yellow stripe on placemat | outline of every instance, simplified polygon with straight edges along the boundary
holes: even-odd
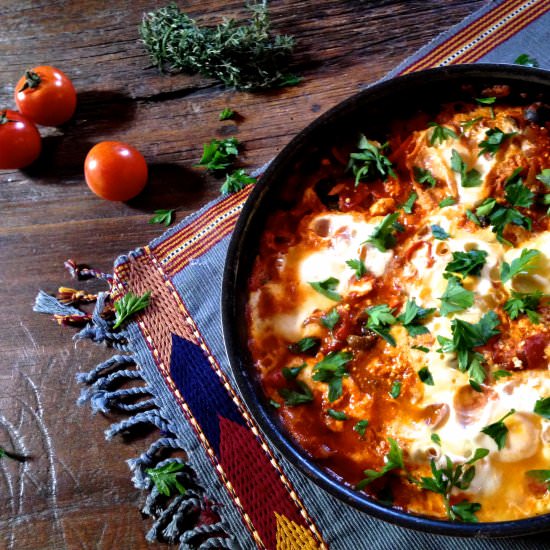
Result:
[[[318,550],[319,546],[308,531],[308,530],[292,521],[285,516],[275,513],[277,523],[276,544],[276,550]]]
[[[478,59],[483,55],[510,36],[521,30],[516,25],[517,20],[529,14],[531,21],[545,12],[548,8],[548,0],[508,0],[482,16],[448,39],[401,72],[404,74],[436,66],[467,62]],[[500,39],[504,34],[506,38]]]

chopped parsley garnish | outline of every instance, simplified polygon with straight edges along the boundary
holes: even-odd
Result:
[[[432,433],[430,437],[431,441],[432,441],[438,445],[441,446],[441,440],[440,436],[436,433]]]
[[[353,426],[353,430],[358,433],[363,438],[366,432],[366,428],[368,427],[369,421],[367,420],[360,420]]]
[[[154,211],[154,216],[149,220],[149,224],[163,224],[168,227],[172,222],[173,218],[173,215],[175,211],[174,209],[162,209]]]
[[[414,166],[413,171],[414,177],[417,183],[429,185],[430,187],[434,187],[437,182],[433,175],[432,175],[430,171],[422,167]]]
[[[480,116],[472,119],[467,120],[460,123],[460,125],[463,129],[467,129],[475,125],[475,124],[483,119],[484,118]]]
[[[431,227],[433,238],[439,240],[447,240],[450,236],[442,227],[436,224],[432,224]]]
[[[539,67],[539,64],[537,60],[526,53],[522,53],[514,60],[514,64],[522,65],[524,66],[531,67],[535,67],[535,68]]]
[[[505,186],[506,200],[513,206],[528,208],[530,208],[534,201],[535,195],[528,187],[524,185],[521,179]]]
[[[550,488],[550,470],[539,469],[541,470],[532,470],[526,471],[526,475],[530,477],[536,481],[542,484],[546,484],[547,488]]]
[[[364,275],[366,274],[367,270],[363,260],[359,259],[352,259],[348,260],[345,262],[349,267],[355,271],[355,275],[357,279],[359,279]]]
[[[515,409],[512,409],[507,413],[499,420],[483,428],[481,432],[487,435],[493,439],[496,443],[499,450],[503,449],[506,443],[506,438],[508,431],[508,429],[504,422],[504,420],[510,416],[515,413]]]
[[[457,201],[455,201],[457,200],[453,197],[450,196],[445,198],[439,202],[439,207],[442,208],[455,205]]]
[[[497,203],[495,199],[491,198],[487,198],[477,207],[475,212],[477,216],[481,217],[488,216],[494,209]]]
[[[350,154],[347,170],[351,170],[355,177],[355,185],[357,186],[361,181],[370,180],[380,177],[385,180],[389,176],[395,177],[391,162],[383,153],[387,147],[387,144],[379,145],[369,140],[362,134],[358,144],[358,151]]]
[[[235,113],[231,108],[227,107],[220,112],[219,116],[219,120],[222,121],[230,119],[234,117]]]
[[[237,169],[231,173],[226,175],[226,178],[219,191],[223,194],[229,194],[237,192],[243,189],[248,185],[256,183],[257,179],[256,177],[250,176],[246,173],[244,169]]]
[[[466,252],[458,251],[452,253],[452,260],[447,265],[445,269],[445,273],[459,274],[464,278],[470,275],[479,276],[482,269],[485,264],[488,253],[482,250],[473,249]]]
[[[530,293],[517,292],[512,290],[512,297],[504,304],[503,308],[512,320],[516,319],[519,315],[523,314],[527,315],[530,321],[534,324],[538,324],[540,320],[539,314],[536,312],[541,300],[545,296],[541,291],[537,291]]]
[[[327,383],[329,388],[328,394],[328,398],[330,402],[337,400],[342,394],[342,378],[350,376],[345,367],[353,357],[350,352],[330,352],[326,357],[314,366],[313,371],[313,380]]]
[[[479,143],[480,151],[480,155],[488,153],[488,154],[493,155],[498,151],[501,145],[505,139],[516,135],[516,132],[509,133],[505,133],[497,127],[489,129],[485,133],[486,139]]]
[[[433,386],[434,384],[433,376],[429,370],[429,368],[425,366],[418,370],[417,373],[420,379],[424,384]]]
[[[540,399],[536,401],[534,408],[534,412],[547,419],[550,419],[550,397],[546,397]]]
[[[475,522],[477,519],[474,513],[480,509],[480,505],[476,503],[472,503],[465,500],[458,504],[453,506],[450,505],[450,497],[454,486],[460,490],[467,490],[475,476],[475,468],[474,463],[488,455],[489,451],[483,448],[478,448],[471,459],[462,464],[454,464],[448,456],[445,456],[446,465],[440,468],[432,458],[430,462],[432,477],[423,477],[418,481],[414,481],[423,489],[428,490],[441,495],[443,498],[445,509],[449,519]],[[436,434],[432,434],[432,440],[440,445],[440,439]]]
[[[304,361],[304,363],[298,366],[292,367],[285,367],[282,369],[282,373],[285,379],[289,381],[291,381],[295,379],[301,371],[302,369],[306,367],[306,363]]]
[[[186,493],[186,488],[181,483],[178,478],[178,473],[182,472],[185,468],[184,464],[177,462],[170,462],[164,465],[146,469],[146,472],[160,494],[167,496],[171,495],[173,491],[182,495]]]
[[[458,139],[458,135],[454,131],[448,127],[442,126],[434,122],[431,122],[427,125],[433,129],[430,138],[429,143],[432,147],[438,143],[443,143],[449,139]]]
[[[512,373],[508,371],[503,369],[499,369],[499,370],[493,372],[492,374],[495,380],[500,380],[501,378],[505,378],[513,376],[512,375]]]
[[[293,390],[286,388],[282,388],[278,390],[280,396],[284,399],[285,405],[290,406],[296,406],[309,403],[313,400],[313,394],[311,390],[308,385],[300,381],[295,382],[300,387],[300,391]]]
[[[397,317],[397,321],[403,324],[409,335],[416,336],[429,333],[429,330],[424,326],[419,323],[430,315],[435,312],[435,308],[423,308],[417,305],[414,299],[407,301],[404,312]]]
[[[276,409],[279,409],[281,406],[281,404],[276,401],[272,399],[270,399],[269,402],[270,405]]]
[[[472,169],[468,170],[465,163],[458,152],[453,148],[451,158],[451,169],[461,175],[461,185],[467,188],[480,186],[482,182],[480,173],[476,169]]]
[[[491,118],[495,119],[495,114],[493,106],[495,103],[497,98],[495,97],[488,97],[486,98],[476,98],[475,101],[483,105],[488,105],[490,108]]]
[[[502,282],[504,283],[510,280],[514,277],[522,273],[525,273],[536,267],[536,261],[541,254],[537,249],[522,249],[521,255],[510,263],[504,262],[501,267],[500,277]]]
[[[342,411],[338,411],[331,408],[327,410],[327,414],[331,417],[336,420],[343,421],[348,419],[349,417]]]
[[[393,399],[397,399],[400,395],[402,386],[402,382],[398,380],[394,380],[391,387],[389,394]]]
[[[340,319],[340,316],[336,308],[332,308],[332,309],[320,318],[322,325],[329,329],[329,330],[333,330],[335,325],[337,324]]]
[[[408,214],[412,214],[412,210],[415,203],[418,197],[417,193],[413,192],[412,192],[405,203],[402,206],[403,211]]]
[[[394,233],[396,229],[394,225],[400,215],[397,211],[396,213],[386,215],[379,225],[375,227],[373,232],[365,242],[371,244],[381,252],[385,252],[396,244],[396,238]]]
[[[464,288],[457,277],[453,276],[448,278],[448,284],[444,293],[440,299],[442,303],[440,312],[442,316],[446,316],[452,313],[465,310],[474,304],[474,292],[464,289]]]
[[[296,342],[289,345],[288,348],[291,353],[295,354],[306,353],[313,356],[318,352],[321,342],[319,338],[311,337],[305,337]]]
[[[536,176],[536,179],[540,181],[546,185],[548,187],[550,187],[550,168],[546,168],[541,171],[541,173]]]
[[[315,282],[309,282],[308,284],[315,290],[321,294],[334,301],[340,301],[343,297],[335,291],[339,283],[339,280],[333,277],[330,277],[323,281]]]
[[[390,309],[388,305],[384,304],[373,306],[366,309],[366,312],[369,316],[366,327],[383,338],[387,342],[392,346],[396,345],[395,339],[391,336],[390,331],[391,326],[397,322],[397,319],[393,316],[394,309]]]
[[[230,167],[238,153],[239,142],[235,136],[221,140],[213,139],[208,143],[203,145],[203,154],[199,162],[196,166],[206,167],[207,170],[216,171],[225,170]]]
[[[489,222],[492,226],[492,230],[497,236],[497,240],[506,244],[511,244],[503,236],[504,228],[509,224],[513,224],[531,231],[532,224],[532,220],[514,208],[499,205],[489,213]],[[479,220],[472,220],[479,225],[480,224]],[[485,200],[483,204],[486,204]],[[487,207],[489,208],[488,202]]]
[[[116,315],[113,329],[119,328],[127,319],[140,311],[144,310],[150,304],[151,291],[148,291],[141,296],[130,292],[125,295],[119,300],[114,303]]]
[[[360,490],[367,486],[367,485],[391,471],[397,469],[405,469],[402,450],[401,450],[397,441],[390,437],[387,438],[391,448],[385,456],[385,464],[380,471],[369,469],[363,471],[365,478],[360,481],[356,487],[359,491]]]
[[[473,348],[486,344],[490,338],[501,333],[496,328],[500,323],[498,316],[494,311],[490,311],[484,314],[480,321],[475,324],[459,319],[452,319],[451,324],[452,339],[437,335],[437,339],[441,347],[441,351],[445,353],[450,352],[456,352],[458,361],[458,367],[461,372],[468,372],[470,379],[470,383],[475,390],[479,392],[479,385],[485,381],[486,375],[485,370],[483,365],[485,361],[484,356],[480,353],[473,351]]]
[[[410,348],[423,352],[424,353],[429,353],[430,350],[427,347],[419,345],[414,345]]]

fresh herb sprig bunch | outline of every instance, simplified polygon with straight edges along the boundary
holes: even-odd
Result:
[[[220,80],[226,86],[249,91],[298,84],[299,78],[289,73],[286,68],[289,62],[294,46],[294,38],[287,35],[273,35],[270,31],[270,24],[266,2],[248,5],[253,15],[248,24],[242,24],[233,19],[228,19],[214,27],[200,26],[173,3],[165,7],[145,14],[139,29],[140,36],[154,64],[162,70],[177,72],[181,71],[193,74],[199,73],[205,76]]]

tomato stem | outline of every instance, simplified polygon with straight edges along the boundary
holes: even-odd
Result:
[[[7,115],[7,110],[4,110],[0,112],[0,125],[2,125],[6,124],[10,122],[15,122],[17,121],[8,118]]]
[[[29,88],[32,89],[37,88],[41,82],[41,78],[39,74],[28,69],[25,73],[25,83],[18,92],[21,92]]]

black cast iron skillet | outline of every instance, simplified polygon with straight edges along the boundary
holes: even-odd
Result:
[[[245,315],[247,296],[247,284],[266,217],[284,203],[280,195],[282,186],[288,175],[304,164],[304,159],[314,158],[317,145],[337,144],[340,139],[349,139],[360,132],[372,139],[385,128],[390,119],[398,120],[415,112],[419,108],[436,112],[442,102],[457,100],[464,96],[465,86],[470,99],[486,87],[500,84],[509,85],[513,95],[524,94],[550,103],[550,71],[507,65],[475,64],[445,67],[423,71],[381,82],[347,99],[317,119],[297,135],[272,162],[249,197],[240,216],[230,243],[226,262],[222,294],[222,321],[227,354],[239,389],[247,406],[262,430],[285,457],[318,485],[344,502],[378,518],[406,527],[438,534],[467,537],[497,537],[525,535],[550,530],[550,514],[514,521],[487,523],[456,523],[403,512],[383,505],[340,481],[329,472],[318,465],[288,434],[262,392],[247,345],[248,336]]]

